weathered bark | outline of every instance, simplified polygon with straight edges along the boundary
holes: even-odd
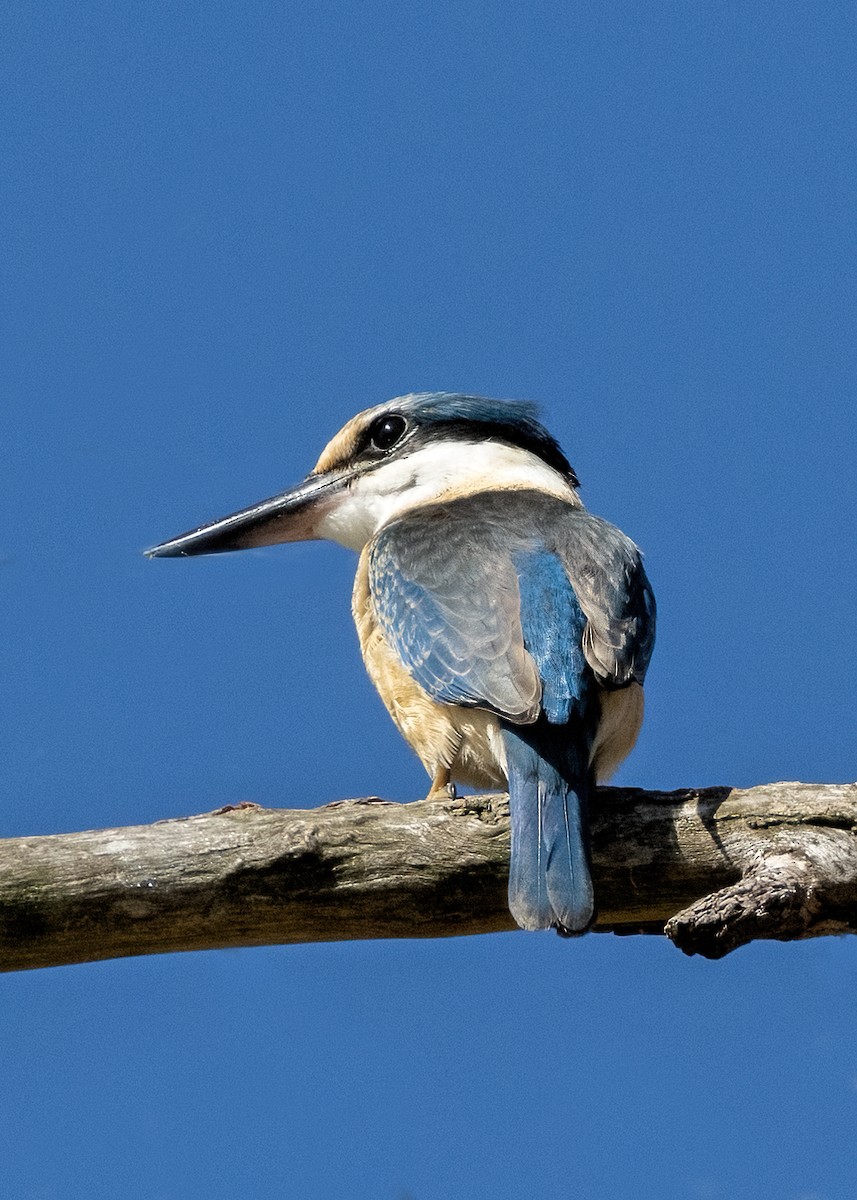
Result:
[[[13,970],[171,951],[384,937],[441,937],[514,929],[505,898],[508,863],[508,809],[505,795],[490,795],[398,805],[372,800],[345,801],[314,810],[267,810],[251,805],[145,826],[0,841],[0,969]],[[666,793],[600,788],[592,816],[594,875],[601,931],[665,933],[684,951],[716,958],[756,938],[791,939],[857,930],[857,786],[781,783],[740,791],[723,787]]]

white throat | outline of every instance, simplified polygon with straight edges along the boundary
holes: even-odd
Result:
[[[580,502],[574,490],[559,473],[529,451],[500,442],[472,442],[454,441],[431,444],[401,458],[392,460],[356,479],[318,522],[314,535],[359,551],[380,528],[409,509],[443,500],[448,500],[486,491],[527,488],[550,493],[580,508]]]

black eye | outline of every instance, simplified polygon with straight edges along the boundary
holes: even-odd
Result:
[[[385,451],[393,447],[403,436],[407,428],[407,423],[403,417],[397,414],[391,414],[376,418],[369,427],[368,434],[368,445],[378,450]]]

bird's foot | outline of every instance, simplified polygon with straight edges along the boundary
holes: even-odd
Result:
[[[426,798],[429,800],[452,800],[456,799],[456,790],[454,785],[451,780],[450,771],[447,769],[440,769],[433,775],[431,786]]]
[[[429,791],[426,797],[427,800],[454,800],[458,797],[455,786],[451,781],[436,788],[433,786]]]

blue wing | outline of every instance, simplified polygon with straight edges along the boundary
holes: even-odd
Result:
[[[454,507],[444,511],[425,510],[383,529],[369,551],[369,582],[382,633],[416,681],[435,699],[452,704],[486,708],[513,721],[532,722],[540,711],[541,683],[536,666],[524,647],[517,576],[508,549],[477,544],[476,552],[470,542],[473,528]]]
[[[564,566],[556,554],[542,549],[514,554],[521,599],[520,611],[525,646],[536,663],[543,686],[540,719],[526,727],[502,722],[509,785],[512,844],[509,887],[510,908],[521,926],[536,929],[554,926],[565,932],[584,932],[594,917],[594,897],[590,873],[587,813],[591,778],[589,757],[600,711],[593,674],[582,649],[587,622]]]

